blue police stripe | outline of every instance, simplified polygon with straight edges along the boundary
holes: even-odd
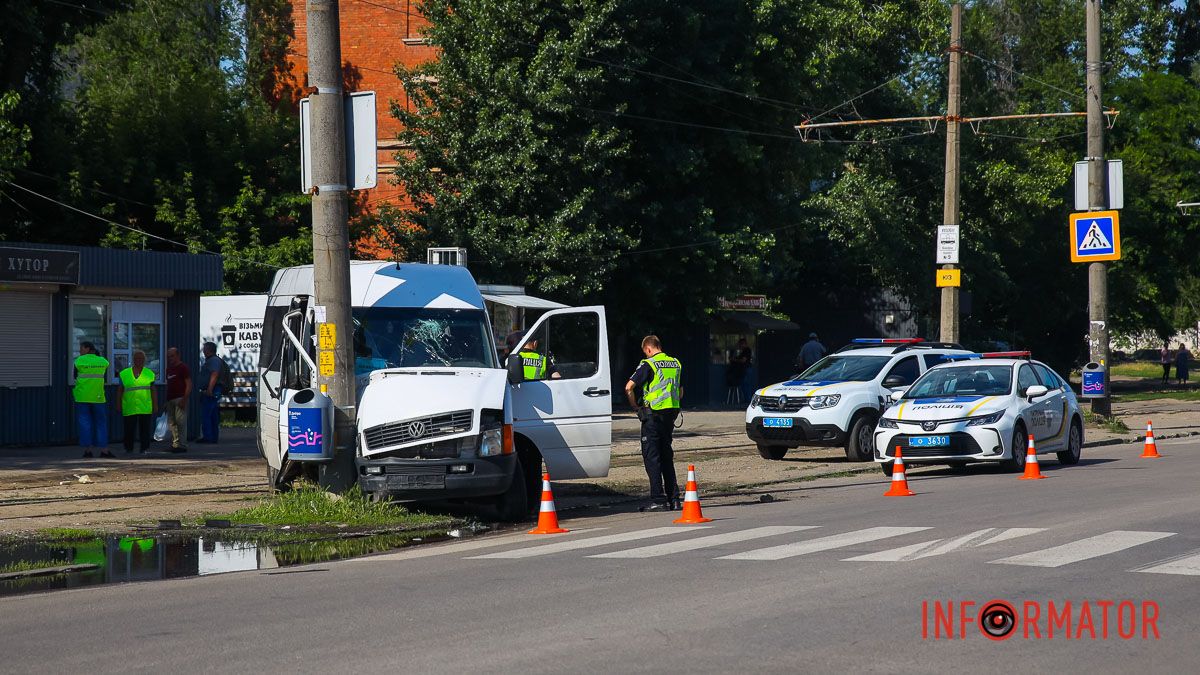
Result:
[[[913,401],[914,405],[932,404],[939,403],[965,403],[977,401],[985,397],[981,395],[975,395],[971,396],[961,396],[934,398],[917,399]]]
[[[818,381],[796,380],[782,383],[782,386],[825,386],[842,382],[840,381]]]

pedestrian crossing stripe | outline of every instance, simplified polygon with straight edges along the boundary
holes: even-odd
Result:
[[[959,537],[948,539],[937,539],[888,550],[845,559],[846,561],[865,562],[896,562],[920,559],[946,554],[966,548],[978,547],[1010,540],[1044,531],[1046,528],[986,528]]]
[[[1046,549],[997,560],[990,562],[998,564],[1018,565],[1040,567],[1057,567],[1114,553],[1171,536],[1176,533],[1117,530]]]
[[[1148,573],[1181,575],[1200,576],[1200,550],[1198,550],[1139,568],[1132,571]]]
[[[1119,260],[1121,256],[1119,217],[1119,211],[1095,211],[1070,214],[1069,223],[1070,254],[1072,262],[1085,262]]]
[[[711,526],[690,526],[689,528],[671,527],[660,527],[589,538],[557,542],[478,556],[469,559],[520,559],[586,548],[590,548],[648,538],[685,534],[698,530],[707,529]]]
[[[817,526],[766,526],[750,529],[711,535],[697,538],[660,544],[590,556],[594,558],[647,558],[712,547],[766,537],[792,533],[815,528]]]
[[[874,527],[815,539],[754,550],[720,557],[721,560],[779,560],[811,553],[835,549],[926,530],[932,528],[926,527]]]

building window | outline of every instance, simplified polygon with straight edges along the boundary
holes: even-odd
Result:
[[[163,336],[164,306],[163,302],[126,301],[112,301],[112,358],[114,378],[120,372],[131,365],[133,352],[139,350],[146,354],[146,367],[156,374],[156,380],[161,383],[165,381]]]
[[[7,347],[0,351],[0,386],[11,387],[45,387],[50,385],[51,357],[51,294],[44,292],[30,292],[2,290],[0,294],[0,344]]]
[[[74,374],[73,361],[79,354],[79,344],[84,341],[89,341],[95,346],[99,354],[111,362],[112,357],[109,351],[108,330],[109,305],[106,301],[90,299],[74,299],[71,304],[71,343],[68,349],[71,364],[68,370],[70,383],[74,384]]]

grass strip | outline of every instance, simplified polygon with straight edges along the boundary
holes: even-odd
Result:
[[[338,525],[357,526],[432,526],[446,522],[444,517],[413,512],[402,506],[385,502],[373,502],[356,486],[341,495],[335,495],[309,483],[297,483],[291,490],[260,499],[257,504],[225,515],[205,514],[209,518],[223,518],[240,525],[253,524],[284,526]]]

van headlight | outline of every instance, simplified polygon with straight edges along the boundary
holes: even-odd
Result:
[[[497,456],[503,454],[503,437],[501,428],[494,428],[483,431],[479,436],[478,457],[484,457]]]
[[[898,425],[896,421],[886,418],[881,418],[878,422],[878,427],[886,429],[898,429]]]
[[[841,398],[841,394],[833,394],[831,395],[823,395],[811,397],[809,400],[809,408],[816,410],[834,407],[838,404]]]
[[[1001,420],[1005,412],[1003,409],[994,413],[988,415],[969,418],[968,417],[967,426],[978,426],[989,425],[997,423]]]

